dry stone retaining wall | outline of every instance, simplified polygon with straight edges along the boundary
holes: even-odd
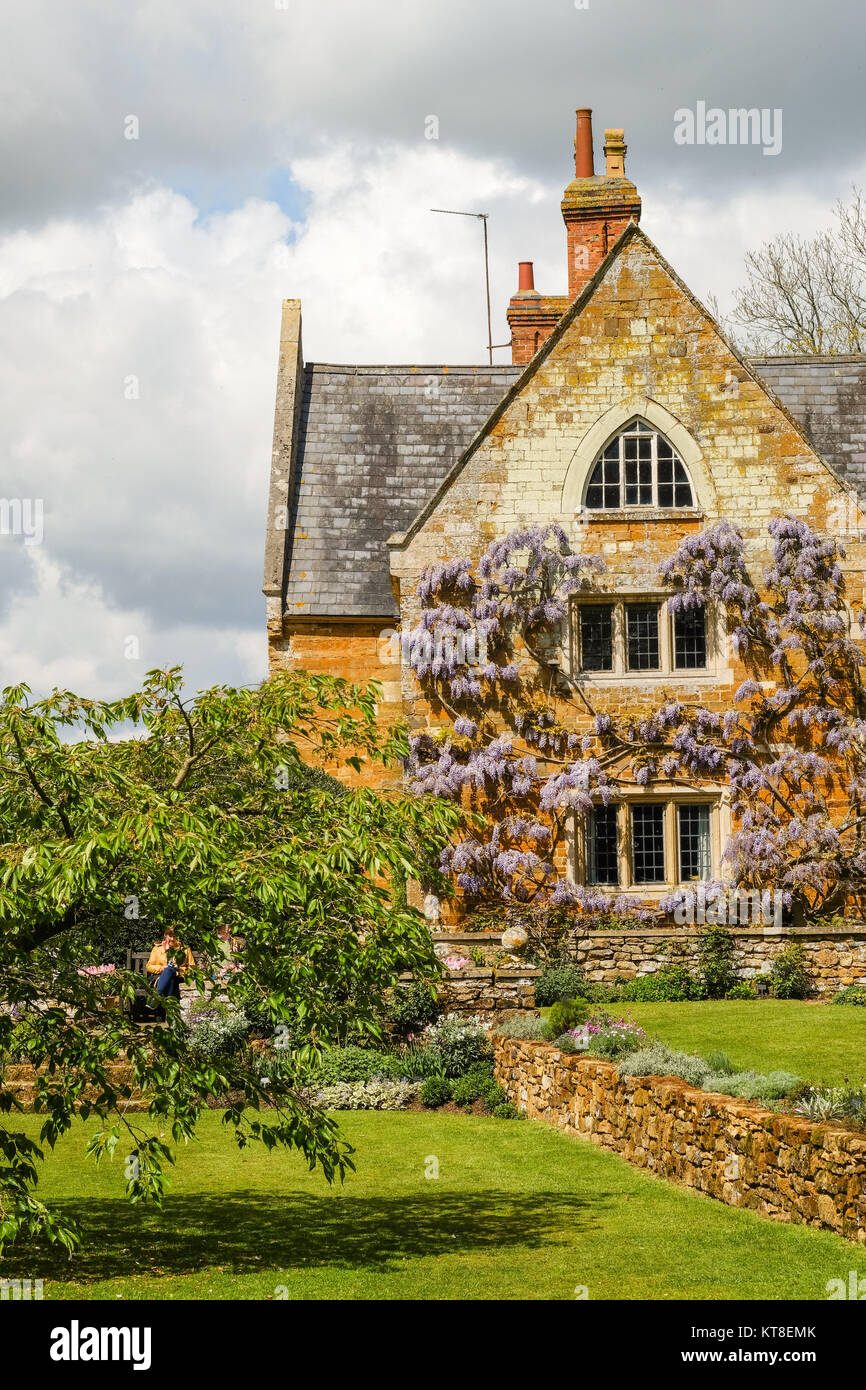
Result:
[[[774,1220],[826,1228],[852,1240],[866,1242],[866,1135],[768,1111],[735,1099],[698,1090],[675,1078],[620,1078],[613,1064],[563,1053],[548,1044],[518,1040],[495,1039],[495,1075],[513,1102],[531,1118],[543,1119],[566,1132],[584,1136],[641,1167],[734,1206],[748,1208]]]

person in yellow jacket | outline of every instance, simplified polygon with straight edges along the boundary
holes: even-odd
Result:
[[[187,969],[195,968],[194,958],[189,948],[182,948],[180,940],[174,928],[169,928],[162,942],[154,945],[146,966],[148,975],[157,976],[155,987],[157,993],[165,997],[180,999],[180,985]],[[182,962],[177,959],[177,953],[184,949],[184,958]]]

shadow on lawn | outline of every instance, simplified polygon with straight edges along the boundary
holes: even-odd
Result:
[[[432,1193],[424,1197],[364,1198],[273,1197],[252,1191],[223,1196],[196,1194],[168,1197],[161,1212],[120,1205],[115,1198],[54,1204],[80,1225],[83,1247],[71,1260],[53,1251],[31,1252],[27,1257],[28,1276],[80,1282],[147,1274],[176,1275],[196,1272],[205,1266],[219,1266],[234,1274],[253,1273],[271,1268],[326,1266],[383,1270],[402,1259],[460,1252],[481,1252],[509,1246],[535,1248],[561,1243],[565,1231],[587,1226],[590,1209],[599,1210],[598,1196],[590,1203],[572,1195],[537,1191],[523,1195],[493,1190],[466,1194]]]

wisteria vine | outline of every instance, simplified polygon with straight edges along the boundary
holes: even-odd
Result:
[[[464,557],[430,567],[419,582],[420,619],[407,638],[407,656],[434,710],[448,715],[447,722],[414,736],[406,770],[415,793],[447,798],[483,814],[486,833],[469,832],[443,853],[441,867],[469,900],[572,905],[586,912],[645,914],[647,907],[631,897],[577,884],[558,869],[571,818],[617,800],[628,787],[652,788],[659,783],[724,790],[730,800],[734,829],[725,852],[725,872],[733,885],[778,892],[792,909],[830,911],[862,891],[866,877],[866,700],[862,681],[863,647],[846,604],[841,546],[787,515],[769,523],[772,553],[758,590],[747,567],[743,534],[725,520],[687,538],[658,567],[672,613],[696,607],[724,612],[732,649],[748,671],[724,710],[666,697],[655,708],[622,718],[594,705],[591,683],[568,672],[562,658],[571,596],[582,591],[601,593],[606,566],[599,556],[572,553],[565,531],[556,525],[518,529],[491,544],[476,565]]]

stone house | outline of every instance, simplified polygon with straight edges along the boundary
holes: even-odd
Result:
[[[769,553],[768,520],[790,512],[845,542],[849,601],[861,602],[866,548],[866,357],[743,359],[639,226],[641,199],[626,175],[623,130],[605,131],[605,173],[595,174],[590,111],[578,110],[574,177],[561,200],[567,246],[567,295],[543,295],[534,288],[531,262],[522,263],[507,315],[512,335],[512,366],[335,365],[303,362],[300,300],[284,301],[265,565],[270,670],[298,667],[383,683],[382,719],[405,716],[415,728],[443,722],[445,714],[426,701],[392,634],[418,620],[418,578],[430,563],[480,552],[514,527],[558,522],[583,551],[601,554],[607,564],[602,593],[575,602],[560,661],[585,680],[598,708],[614,712],[651,706],[667,695],[725,709],[745,673],[733,656],[721,611],[690,625],[667,615],[657,566],[685,537],[724,517],[741,527],[752,573],[759,575]],[[575,878],[658,895],[685,878],[716,876],[731,823],[723,794],[656,784],[650,793],[636,785],[592,826],[576,827],[569,853]]]

